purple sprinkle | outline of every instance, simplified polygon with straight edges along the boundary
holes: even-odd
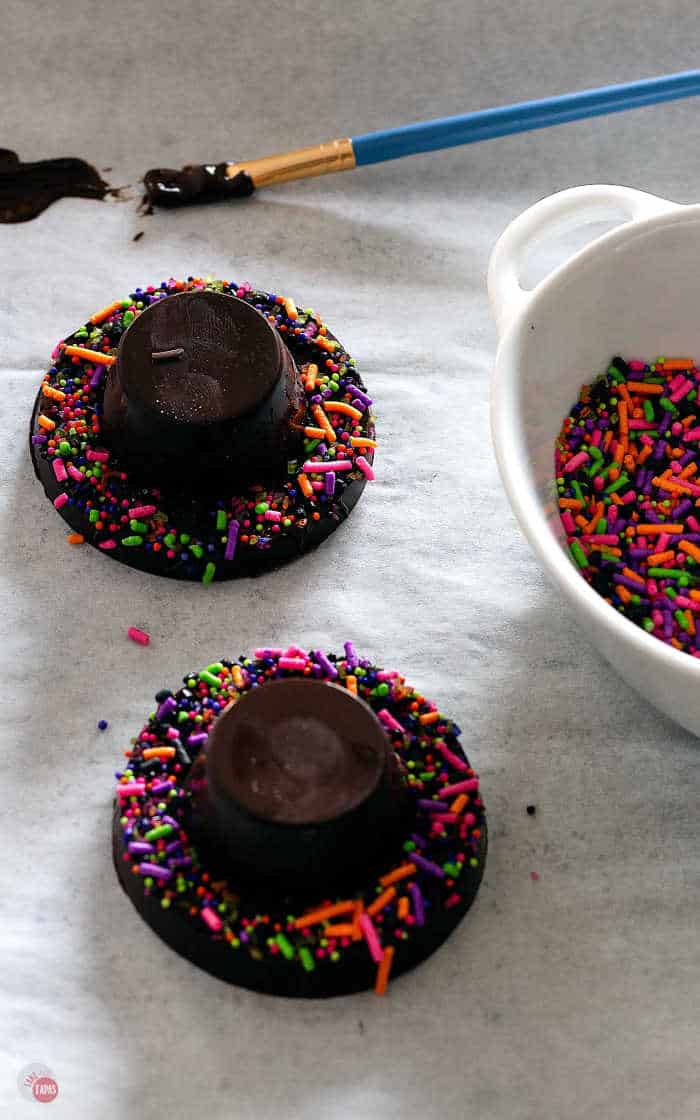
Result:
[[[425,920],[424,903],[422,894],[418,885],[413,883],[409,885],[408,890],[412,900],[414,917],[416,926],[423,926]]]
[[[438,865],[418,854],[413,852],[410,857],[412,862],[420,869],[437,878],[444,879],[446,874]]]
[[[43,435],[38,434],[32,436],[32,445],[38,445],[43,444],[47,442],[47,437]]]
[[[411,838],[416,845],[422,849],[424,849],[427,847],[427,843],[424,837],[423,838],[420,834],[412,833]]]
[[[170,782],[166,781],[162,781],[155,784],[153,784],[151,788],[151,792],[156,795],[168,791],[172,788]]]
[[[133,841],[128,844],[128,850],[130,854],[136,854],[143,855],[152,853],[156,850],[153,845],[144,841]]]
[[[338,671],[321,650],[317,650],[315,653],[315,659],[325,673],[328,678],[335,680],[338,676]]]
[[[645,589],[638,583],[621,574],[616,573],[613,577],[614,584],[620,584],[630,590],[638,594]]]
[[[352,385],[348,387],[353,396],[361,401],[367,407],[373,403],[372,399],[356,385]]]
[[[167,824],[176,829],[180,828],[179,822],[170,816],[164,815],[161,818],[163,823]]]
[[[171,855],[175,851],[181,847],[181,840],[174,840],[165,847],[166,854]]]
[[[239,530],[239,521],[232,519],[229,524],[227,540],[224,553],[224,557],[227,562],[233,560],[235,554]]]
[[[90,379],[89,384],[89,388],[93,389],[97,387],[100,383],[104,375],[104,367],[98,366],[94,371]]]
[[[347,664],[349,668],[355,668],[359,663],[356,651],[352,642],[349,641],[344,643],[344,648]],[[332,474],[334,472],[328,472]]]
[[[327,471],[325,478],[325,493],[329,496],[333,497],[335,490],[336,482],[335,473],[334,471]]]
[[[205,742],[208,737],[208,733],[204,732],[198,732],[190,735],[186,741],[188,746],[192,747],[197,746]]]
[[[157,710],[156,717],[159,720],[163,720],[170,714],[176,710],[177,706],[176,700],[171,696],[164,700]]]
[[[436,800],[418,799],[417,804],[419,808],[429,813],[440,813],[449,811],[449,804],[446,802]]]
[[[142,862],[139,866],[139,873],[144,876],[150,876],[158,879],[164,882],[171,878],[172,873],[169,869],[156,864]]]

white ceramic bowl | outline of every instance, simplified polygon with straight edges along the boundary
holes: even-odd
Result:
[[[545,570],[564,595],[586,633],[623,678],[654,705],[693,732],[700,735],[700,660],[664,644],[618,613],[584,581],[569,555],[555,503],[553,448],[563,420],[578,397],[580,388],[606,369],[613,354],[650,360],[659,355],[700,358],[700,205],[682,206],[626,187],[599,185],[570,189],[540,201],[512,222],[493,249],[488,274],[489,292],[500,335],[491,396],[492,433],[500,471],[513,511]],[[589,244],[529,292],[520,287],[519,274],[525,252],[538,240],[593,220],[619,218],[625,223]]]

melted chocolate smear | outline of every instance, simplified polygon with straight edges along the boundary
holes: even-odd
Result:
[[[118,193],[100,177],[96,169],[83,160],[75,158],[63,158],[22,163],[15,152],[0,148],[0,223],[11,223],[27,221],[36,217],[55,201],[64,197],[82,197],[102,200],[109,194]]]
[[[132,241],[135,242],[139,241],[144,235],[144,231],[139,231],[133,236]]]
[[[150,205],[152,213],[152,206],[175,207],[197,203],[217,201],[224,199],[248,197],[254,193],[255,185],[247,172],[242,171],[230,179],[226,173],[227,163],[201,165],[187,165],[180,170],[168,169],[152,169],[144,175],[145,194],[144,204]]]

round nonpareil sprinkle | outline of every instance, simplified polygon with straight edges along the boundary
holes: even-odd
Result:
[[[431,915],[436,919],[472,895],[480,877],[486,822],[477,779],[461,751],[458,726],[440,714],[426,726],[420,716],[436,710],[397,673],[386,673],[358,655],[350,642],[343,657],[317,650],[261,648],[235,662],[223,659],[184,677],[184,686],[176,694],[164,689],[156,695],[156,707],[128,751],[125,766],[118,772],[116,791],[121,859],[175,920],[207,926],[208,936],[227,942],[233,952],[245,953],[255,962],[275,959],[304,972],[334,967],[348,955],[362,954],[376,970],[376,991],[383,994],[393,964],[399,967],[403,942],[409,943]],[[295,913],[289,897],[261,913],[255,897],[232,881],[212,880],[189,835],[188,775],[218,715],[243,693],[272,680],[297,676],[326,680],[359,694],[383,720],[405,787],[415,804],[413,833],[385,866],[372,874],[363,890],[333,898],[320,897]],[[447,804],[447,790],[458,785],[469,787],[451,813],[433,813]],[[448,743],[451,756],[462,762],[455,770],[436,747]]]
[[[700,613],[700,424],[700,370],[690,358],[659,358],[650,362],[614,358],[605,374],[581,390],[580,398],[564,421],[554,454],[560,518],[573,561],[589,584],[615,609],[655,637],[679,650],[700,658],[700,641],[697,618]]]

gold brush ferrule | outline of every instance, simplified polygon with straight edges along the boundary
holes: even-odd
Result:
[[[226,178],[233,178],[241,172],[246,172],[256,188],[298,179],[304,179],[351,169],[357,166],[351,140],[347,138],[340,138],[309,147],[226,165]]]

